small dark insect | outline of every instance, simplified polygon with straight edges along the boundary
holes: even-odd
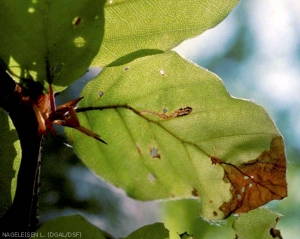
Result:
[[[49,94],[42,94],[38,96],[37,102],[31,102],[33,108],[35,112],[39,127],[38,131],[40,135],[47,135],[47,128],[54,137],[55,133],[52,123],[63,126],[74,128],[83,133],[98,140],[99,141],[105,144],[108,144],[103,140],[101,139],[99,135],[91,131],[80,125],[80,123],[76,113],[75,108],[77,104],[83,97],[70,101],[57,107],[56,108],[53,90],[51,84],[49,84]]]

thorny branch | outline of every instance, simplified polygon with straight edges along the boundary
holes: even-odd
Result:
[[[22,101],[23,93],[24,89],[17,84],[7,73],[4,68],[0,64],[0,106],[6,111],[7,111],[17,131],[20,140],[22,151],[22,158],[17,180],[17,186],[14,200],[11,206],[5,214],[0,218],[0,232],[33,232],[36,230],[37,222],[36,216],[37,212],[37,194],[39,181],[40,159],[40,147],[42,138],[38,133],[38,125],[34,111],[30,105]]]

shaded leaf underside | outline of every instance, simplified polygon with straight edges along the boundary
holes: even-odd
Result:
[[[282,139],[273,122],[262,108],[251,102],[230,97],[219,78],[213,74],[184,60],[172,52],[141,58],[121,66],[107,68],[94,80],[87,85],[82,93],[85,98],[80,104],[79,115],[83,125],[100,134],[109,146],[102,145],[71,130],[68,134],[76,152],[95,173],[126,191],[128,195],[143,200],[163,199],[167,198],[200,196],[202,205],[202,216],[212,220],[219,220],[235,212],[244,212],[257,207],[274,199],[280,199],[286,196],[285,167],[285,159]]]
[[[55,237],[62,238],[75,238],[100,239],[111,239],[111,237],[104,232],[99,229],[95,226],[88,222],[85,218],[80,215],[73,215],[61,217],[48,221],[41,226],[36,232],[35,238],[51,238]]]
[[[169,237],[169,232],[165,227],[163,223],[155,223],[153,224],[144,226],[133,232],[125,238],[123,239],[164,239],[168,239]]]

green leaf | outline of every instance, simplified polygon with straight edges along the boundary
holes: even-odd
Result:
[[[220,1],[216,0],[185,0],[181,1],[173,0],[164,1],[164,0],[139,1],[107,0],[105,7],[105,33],[101,47],[92,65],[97,66],[104,66],[116,61],[114,64],[118,64],[126,62],[127,58],[131,59],[136,58],[150,54],[154,54],[159,50],[165,51],[173,48],[186,39],[194,37],[215,26],[223,20],[232,10],[239,1],[235,0]]]
[[[169,233],[167,229],[165,228],[163,223],[155,223],[153,224],[144,226],[133,232],[128,236],[125,238],[123,239],[168,239],[169,237]]]
[[[80,102],[79,117],[82,125],[101,135],[109,145],[105,145],[70,128],[67,132],[76,153],[96,174],[126,191],[129,196],[142,200],[164,199],[200,196],[202,205],[201,212],[204,217],[213,220],[219,220],[235,212],[244,212],[257,207],[274,199],[281,199],[286,196],[285,165],[284,147],[282,138],[276,127],[263,108],[249,101],[233,98],[228,94],[221,81],[216,75],[185,60],[172,51],[166,53],[137,59],[125,65],[105,68],[99,76],[87,84],[82,93],[85,98]]]
[[[272,239],[276,238],[278,239],[282,239],[281,235],[279,230],[275,229],[275,227],[282,215],[268,210],[264,208],[258,208],[260,209],[253,210],[245,214],[241,214],[236,220],[233,225],[233,229],[235,230],[237,239]]]
[[[12,202],[14,198],[16,188],[17,178],[17,173],[19,169],[21,158],[21,148],[17,133],[14,127],[12,122],[5,111],[1,107],[0,112],[0,133],[1,131],[0,138],[0,191],[0,217],[7,211]]]
[[[41,0],[26,0],[22,1],[1,1],[0,6],[0,20],[1,24],[0,33],[0,58],[10,69],[13,75],[29,79],[31,78],[45,85],[45,80],[49,80],[52,69],[58,65],[63,64],[64,66],[59,75],[55,75],[53,84],[56,90],[61,90],[77,79],[85,73],[100,46],[103,37],[104,27],[103,0],[66,0],[62,1],[58,0],[53,1]]]
[[[166,227],[169,231],[171,239],[179,239],[179,234],[181,237],[181,239],[205,239],[209,238],[218,239],[228,238],[233,239],[234,237],[234,232],[231,227],[232,223],[233,216],[220,223],[213,223],[202,219],[199,215],[199,200],[195,199],[183,199],[179,200],[170,200],[163,203],[162,206],[163,221]]]
[[[80,215],[73,215],[71,216],[59,217],[59,218],[49,221],[43,224],[36,232],[32,238],[71,238],[99,239],[106,239],[111,238],[107,234],[88,222],[85,218]]]

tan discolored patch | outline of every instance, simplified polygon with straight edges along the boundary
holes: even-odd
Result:
[[[135,145],[137,150],[140,155],[141,153],[141,149],[139,144],[137,142]]]
[[[272,200],[280,200],[287,196],[286,167],[286,161],[284,149],[284,145],[282,137],[278,136],[272,140],[269,151],[265,151],[256,159],[242,165],[233,165],[221,162],[221,164],[225,171],[224,175],[228,180],[231,185],[232,200],[223,204],[219,209],[225,213],[224,214],[229,216],[232,213],[242,213],[259,207],[267,203]]]

